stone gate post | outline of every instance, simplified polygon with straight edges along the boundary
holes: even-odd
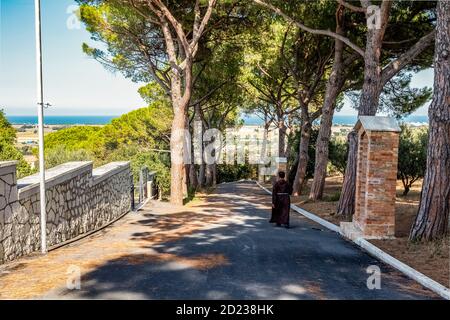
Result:
[[[351,223],[341,223],[341,232],[346,236],[352,239],[356,237],[373,238],[390,238],[395,236],[395,206],[397,171],[399,134],[401,130],[394,118],[375,116],[360,116],[354,129],[358,132],[357,174],[355,200],[355,213]]]

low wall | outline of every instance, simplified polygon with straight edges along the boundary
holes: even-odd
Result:
[[[92,162],[69,162],[46,171],[47,246],[53,246],[74,238],[85,233],[96,230],[131,210],[131,171],[129,162],[114,162],[93,170]],[[16,162],[0,162],[0,264],[40,250],[40,218],[39,175],[34,175],[16,181]]]

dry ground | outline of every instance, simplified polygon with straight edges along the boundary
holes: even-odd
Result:
[[[450,288],[450,237],[436,243],[420,244],[413,244],[408,241],[408,237],[411,226],[416,216],[419,202],[421,187],[421,181],[416,182],[407,196],[402,196],[403,188],[401,181],[398,181],[397,186],[396,209],[396,239],[390,240],[369,240],[375,245],[379,247],[401,261],[409,265],[419,271],[444,285]],[[309,181],[307,187],[301,196],[296,197],[292,197],[292,203],[296,204],[302,208],[321,217],[326,220],[338,225],[344,219],[335,215],[342,184],[342,176],[327,177],[327,181],[324,194],[324,200],[315,202],[308,200],[309,189],[312,181]]]

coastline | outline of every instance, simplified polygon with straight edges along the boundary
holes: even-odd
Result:
[[[75,115],[59,116],[53,115],[45,116],[44,122],[46,126],[74,126],[97,125],[105,125],[109,123],[114,119],[120,117],[120,115],[83,115],[79,116]],[[9,122],[16,126],[32,126],[37,124],[37,117],[32,115],[8,115],[6,116]],[[357,115],[338,115],[340,114],[334,116],[333,121],[333,126],[353,126],[357,120]],[[398,121],[407,123],[413,126],[423,126],[428,124],[428,116],[424,115],[411,115]],[[262,125],[262,120],[255,116],[243,116],[244,125]]]
[[[46,126],[73,126],[96,125],[104,125],[110,123],[114,119],[120,117],[120,115],[113,115],[103,116],[99,115],[93,116],[89,116],[45,116],[44,122]],[[6,115],[7,119],[12,125],[32,126],[37,124],[37,117],[30,115],[18,115],[10,116]]]

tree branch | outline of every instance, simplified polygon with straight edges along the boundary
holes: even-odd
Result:
[[[346,2],[343,0],[336,0],[338,3],[347,8],[355,12],[359,12],[366,13],[367,9],[362,7],[356,6],[355,6]]]
[[[193,38],[190,44],[190,53],[194,56],[196,52],[198,47],[198,42],[203,33],[206,26],[211,16],[212,12],[217,0],[209,0],[208,3],[208,7],[204,16],[201,22],[193,36]]]
[[[272,5],[260,0],[252,0],[257,4],[269,9],[281,16],[288,21],[294,24],[301,29],[310,33],[320,35],[328,36],[341,41],[357,52],[362,56],[364,56],[364,50],[352,42],[348,38],[338,34],[329,30],[312,29],[306,26],[290,17],[278,8]]]
[[[434,29],[433,31],[424,36],[413,46],[409,50],[405,52],[396,59],[392,61],[383,69],[381,77],[381,85],[383,86],[393,77],[399,72],[408,64],[412,61],[429,46],[433,44],[435,37],[436,33]]]
[[[149,3],[153,2],[158,6],[160,10],[160,14],[162,14],[172,26],[174,29],[177,35],[177,37],[181,43],[187,57],[188,56],[192,53],[191,52],[190,47],[185,34],[182,26],[176,19],[169,10],[162,2],[161,0],[149,0]]]

